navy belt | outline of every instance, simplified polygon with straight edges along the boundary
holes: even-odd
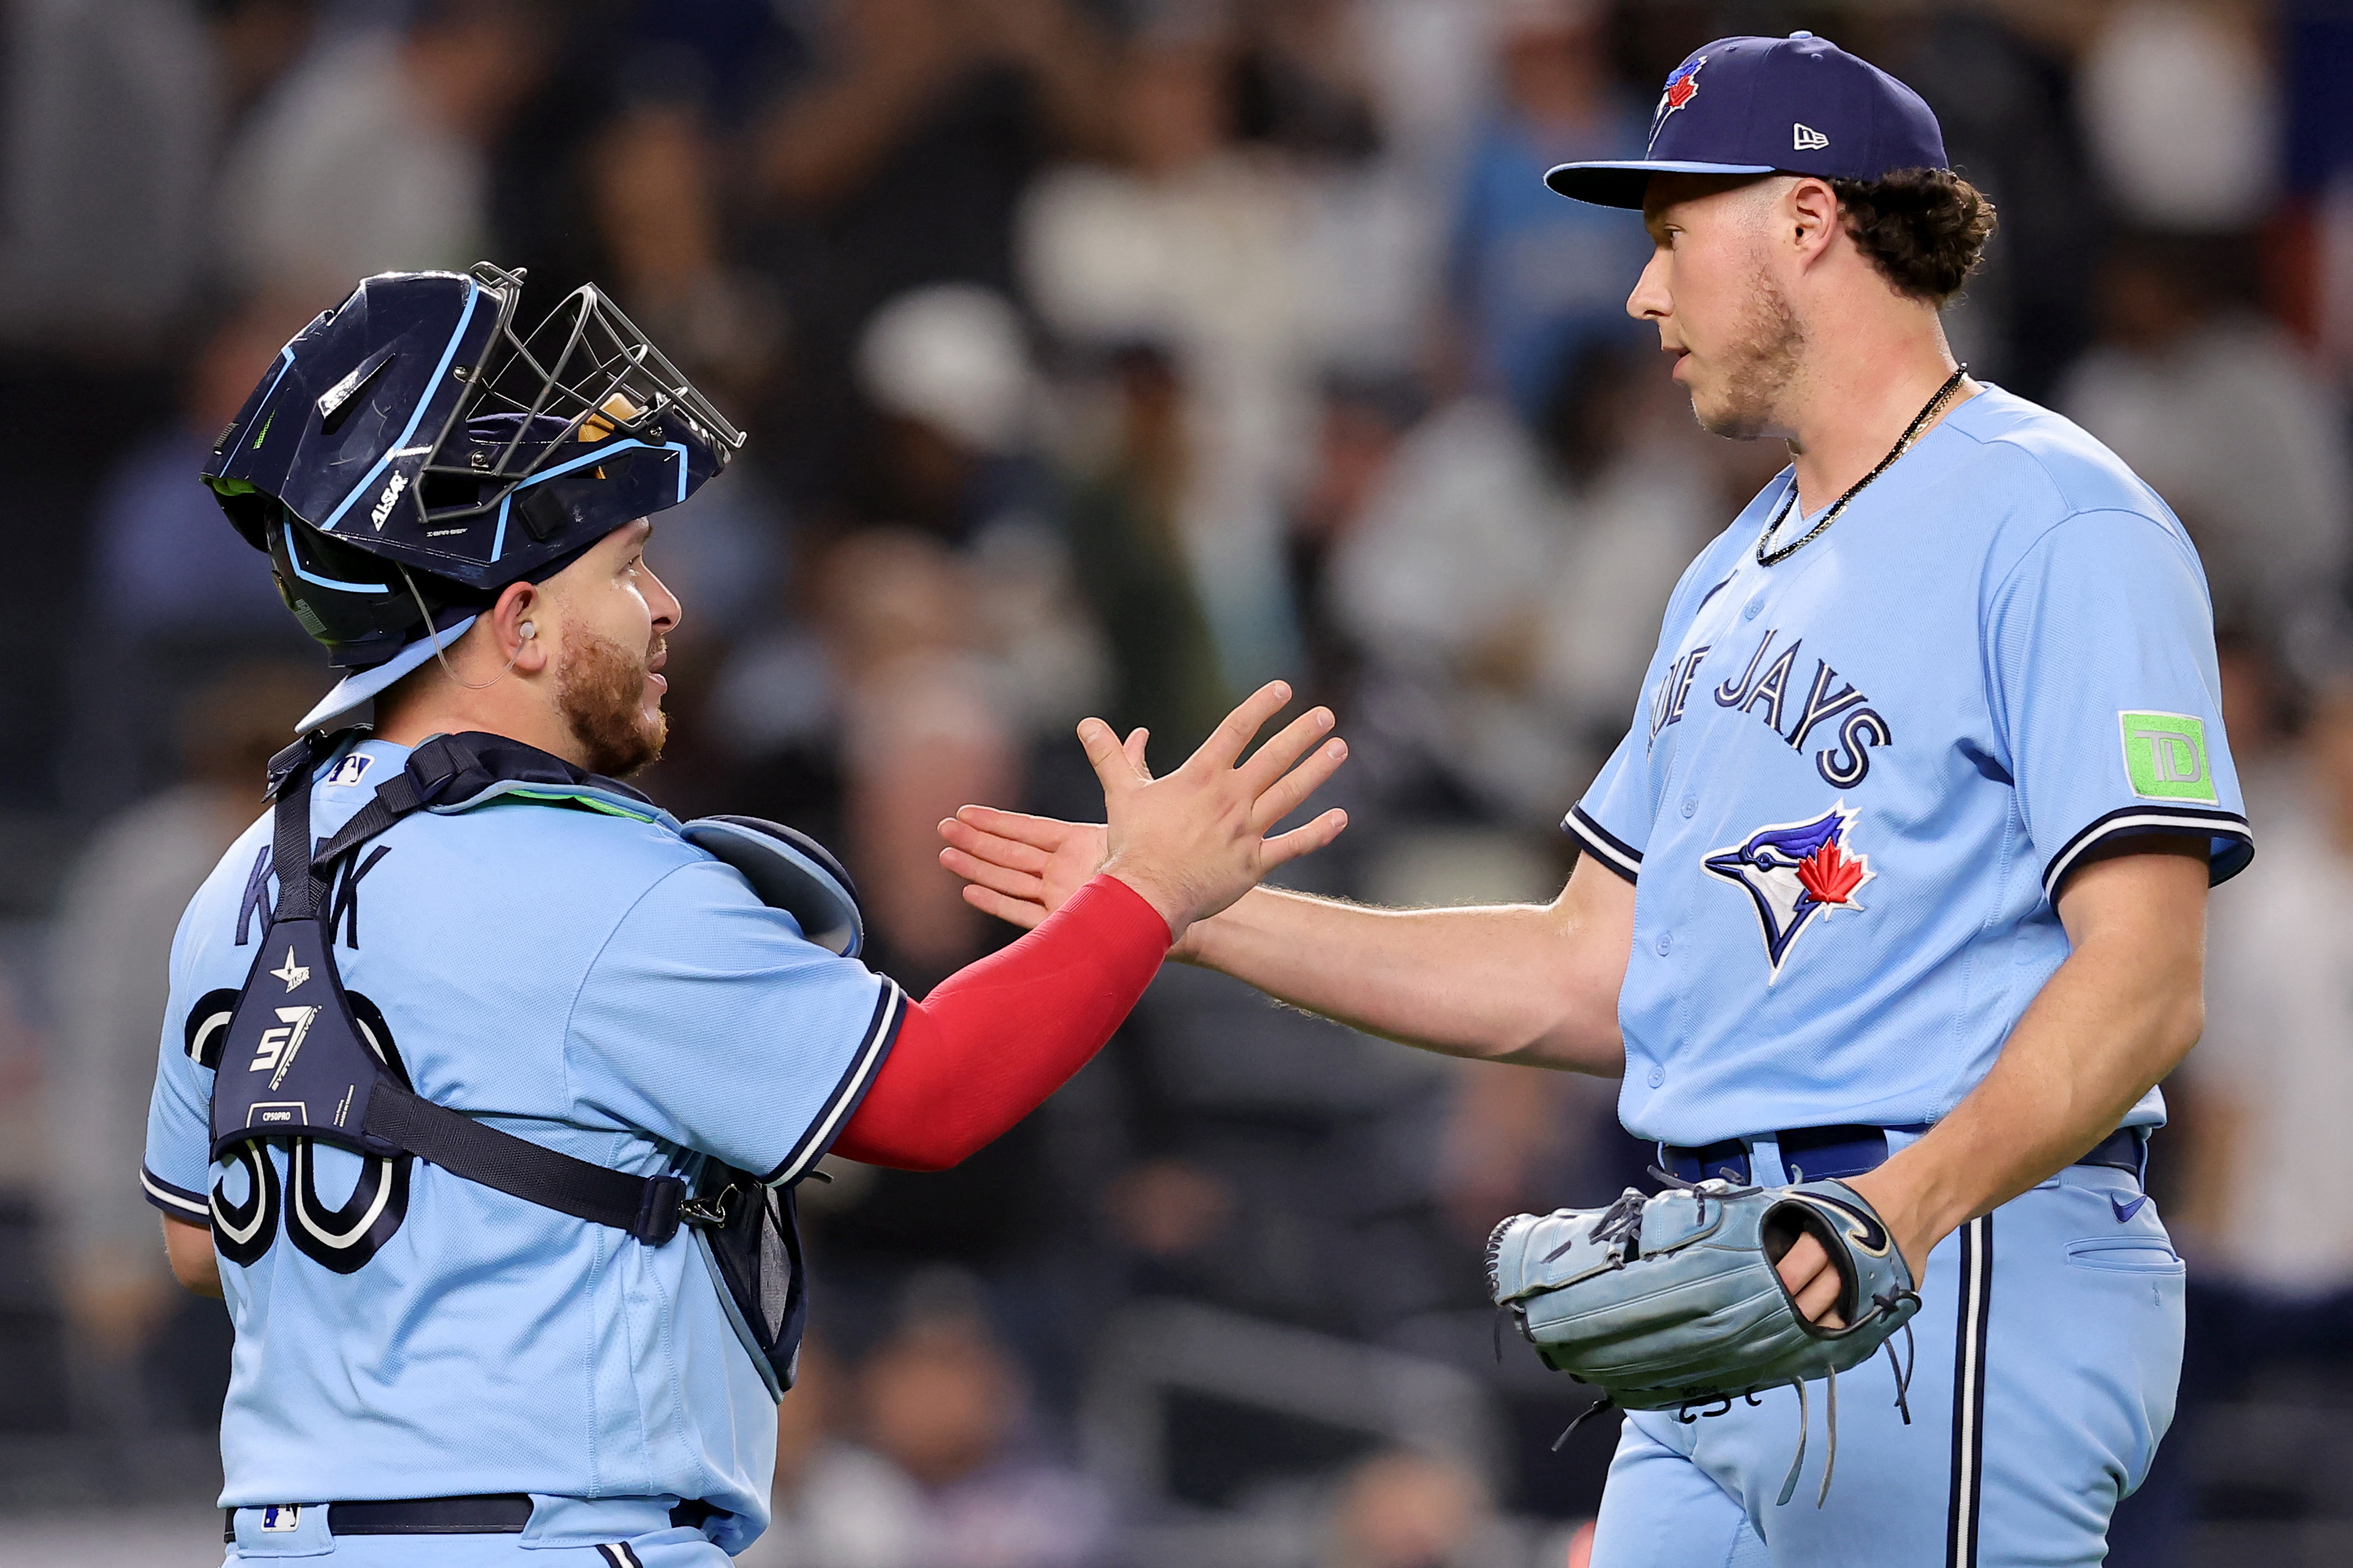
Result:
[[[1889,1158],[1888,1131],[1916,1135],[1927,1131],[1927,1123],[1883,1129],[1875,1126],[1846,1125],[1792,1130],[1777,1135],[1783,1169],[1791,1182],[1846,1178],[1871,1171]],[[1659,1145],[1661,1167],[1684,1181],[1721,1178],[1744,1186],[1752,1181],[1751,1163],[1746,1145],[1739,1140],[1727,1140],[1701,1147]],[[2115,1168],[2141,1177],[2146,1170],[2148,1128],[2125,1128],[2116,1131],[2074,1164]]]
[[[517,1534],[523,1532],[533,1510],[528,1494],[489,1494],[430,1499],[337,1502],[326,1505],[331,1536],[396,1535]],[[670,1524],[697,1528],[719,1510],[698,1500],[679,1503],[670,1510]],[[235,1510],[226,1510],[225,1543],[235,1543]]]

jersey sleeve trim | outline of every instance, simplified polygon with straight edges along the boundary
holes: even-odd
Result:
[[[880,994],[866,1034],[822,1109],[782,1163],[759,1179],[772,1187],[799,1179],[828,1150],[860,1104],[895,1042],[906,1015],[906,995],[894,981],[881,976]]]
[[[1642,859],[1641,854],[1603,827],[1580,807],[1572,807],[1560,826],[1579,841],[1580,846],[1609,868],[1630,883],[1637,881]]]
[[[206,1195],[193,1193],[164,1181],[142,1164],[140,1173],[140,1183],[142,1194],[148,1202],[169,1215],[193,1223],[210,1225],[209,1201]]]
[[[2051,860],[2042,879],[2046,897],[2054,900],[2062,881],[2092,847],[2111,838],[2157,833],[2190,833],[2210,838],[2210,886],[2220,884],[2244,868],[2253,856],[2253,834],[2244,816],[2232,812],[2171,805],[2160,807],[2135,805],[2106,813],[2078,832]]]

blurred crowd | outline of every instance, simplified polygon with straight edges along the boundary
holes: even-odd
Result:
[[[862,889],[876,963],[918,992],[1000,941],[935,864],[934,822],[970,800],[1091,816],[1100,808],[1070,726],[1100,712],[1173,764],[1241,692],[1275,675],[1337,710],[1354,758],[1325,795],[1353,823],[1300,885],[1384,903],[1548,898],[1573,854],[1553,826],[1627,726],[1670,585],[1786,456],[1699,433],[1622,300],[1649,250],[1639,223],[1546,192],[1549,163],[1640,151],[1664,73],[1713,36],[1811,27],[1910,81],[1939,113],[1954,162],[2000,209],[1989,263],[1947,321],[1971,372],[2078,418],[2159,489],[2199,541],[2216,599],[2229,715],[2260,854],[2214,900],[2208,1037],[2176,1080],[2151,1178],[2200,1287],[2183,1426],[2112,1562],[2178,1562],[2189,1528],[2342,1511],[2353,1469],[2256,1479],[2224,1410],[2353,1421],[2353,1199],[2332,1160],[2353,1114],[2353,13],[2314,0],[1991,0],[1852,5],[1672,0],[6,0],[0,35],[0,400],[15,439],[11,571],[0,574],[0,1266],[23,1342],[69,1352],[69,1397],[0,1401],[0,1436],[53,1420],[107,1456],[212,1420],[227,1331],[217,1306],[175,1296],[133,1181],[176,911],[255,809],[260,765],[329,676],[195,475],[212,441],[286,337],[368,272],[494,262],[529,268],[528,318],[594,279],[752,436],[735,469],[659,523],[650,560],[679,592],[669,755],[640,782],[680,816],[724,809],[793,822],[839,850]],[[1407,1568],[1561,1562],[1597,1495],[1611,1423],[1545,1447],[1583,1400],[1521,1355],[1493,1356],[1478,1247],[1503,1213],[1608,1199],[1648,1162],[1614,1126],[1611,1086],[1429,1060],[1172,969],[1098,1064],[998,1146],[942,1176],[844,1167],[805,1196],[817,1257],[816,1336],[782,1419],[777,1531],[744,1562],[841,1568],[1199,1563]]]

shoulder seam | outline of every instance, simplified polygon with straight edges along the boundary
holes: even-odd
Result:
[[[1992,641],[1993,605],[2000,600],[2028,562],[2063,525],[2080,518],[2107,514],[2130,518],[2156,529],[2175,548],[2177,558],[2186,543],[2160,521],[2144,512],[2118,507],[2093,507],[2070,510],[2043,527],[2019,551],[2016,558],[1987,591],[1977,617],[1980,679],[1988,684],[1985,698],[1989,713],[1998,707],[1992,700],[1992,686],[2000,675],[1997,652]],[[2194,552],[2190,563],[2195,566]]]
[[[2115,516],[2129,518],[2156,529],[2168,542],[2176,546],[2178,554],[2183,541],[2174,534],[2162,520],[2129,508],[2102,506],[2077,508],[2067,511],[2043,527],[2019,551],[2017,558],[1993,585],[1992,594],[1998,597],[2025,563],[2061,527],[2077,519],[2098,516]]]

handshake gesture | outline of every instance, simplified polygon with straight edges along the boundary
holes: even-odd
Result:
[[[966,806],[940,825],[943,866],[965,880],[965,898],[976,907],[1021,927],[1033,928],[1099,872],[1110,872],[1152,904],[1168,924],[1172,944],[1182,941],[1189,926],[1229,907],[1279,866],[1329,844],[1346,825],[1345,814],[1336,808],[1292,831],[1269,838],[1268,830],[1301,805],[1346,759],[1345,742],[1324,738],[1335,723],[1330,710],[1319,707],[1299,717],[1242,762],[1249,742],[1291,698],[1291,688],[1280,681],[1263,686],[1226,718],[1193,755],[1173,773],[1155,779],[1144,761],[1147,732],[1137,729],[1122,742],[1108,724],[1090,717],[1077,732],[1104,791],[1106,824],[1075,824],[979,806]]]

